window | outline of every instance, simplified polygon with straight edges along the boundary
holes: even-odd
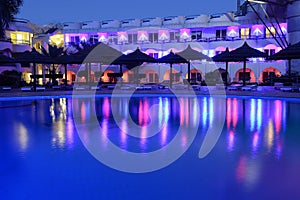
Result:
[[[245,72],[245,79],[246,81],[250,81],[251,78],[250,73],[251,72]],[[239,81],[242,81],[244,78],[244,73],[243,72],[239,72]]]
[[[99,39],[98,40],[98,35],[91,35],[89,39],[89,43],[92,44],[96,44],[97,43]]]
[[[223,38],[221,39],[225,39],[227,34],[227,30],[226,29],[222,29],[220,30],[216,30],[216,38],[218,39]]]
[[[245,38],[249,38],[251,32],[250,28],[241,28],[240,31],[240,38],[245,39]]]
[[[137,33],[131,33],[133,34],[128,34],[128,42],[132,44],[138,43],[137,42]]]
[[[275,37],[276,35],[276,29],[273,27],[269,27],[267,28],[266,29],[265,34],[266,38],[268,38],[272,37],[272,33]]]
[[[10,37],[13,44],[31,44],[31,42],[32,34],[31,34],[28,32],[19,32],[15,31],[17,32],[10,32]]]
[[[179,41],[180,37],[180,33],[178,32],[170,32],[170,41]]]
[[[152,83],[158,82],[158,75],[155,73],[150,73],[148,74],[149,76],[149,82]]]
[[[191,31],[191,36],[192,40],[201,40],[202,38],[202,31]]]
[[[152,58],[158,59],[158,53],[149,53],[149,56],[154,57]]]
[[[275,55],[275,49],[265,49],[264,52],[269,56],[273,55],[274,53]]]
[[[149,33],[149,41],[153,43],[154,41],[154,43],[157,42],[158,42],[158,33]]]

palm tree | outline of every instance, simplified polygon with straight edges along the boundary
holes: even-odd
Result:
[[[57,47],[56,45],[52,46],[53,45],[48,44],[48,50],[46,50],[42,45],[41,48],[41,52],[46,56],[48,56],[52,58],[56,58],[64,54],[65,52],[64,48],[62,47]],[[52,83],[55,83],[56,81],[56,76],[55,76],[57,73],[58,65],[52,64],[52,68],[50,67],[49,71],[52,76]]]
[[[0,39],[5,39],[6,37],[5,31],[9,26],[9,25],[14,19],[14,15],[16,15],[19,11],[20,6],[23,4],[23,0],[1,0],[0,3]]]

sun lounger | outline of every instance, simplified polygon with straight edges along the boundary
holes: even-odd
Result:
[[[195,90],[201,90],[201,86],[199,85],[192,85],[192,89]]]
[[[111,90],[115,89],[115,85],[108,85],[107,88]]]
[[[246,91],[252,91],[257,89],[257,86],[255,85],[248,85],[241,87],[241,90]]]
[[[227,87],[223,84],[216,84],[216,89],[219,90],[223,90]]]
[[[11,91],[12,88],[9,86],[3,86],[2,89],[2,91]]]
[[[52,89],[56,90],[60,90],[61,88],[61,86],[57,85],[53,86],[52,85]]]
[[[287,86],[283,87],[281,87],[280,90],[284,92],[298,92],[299,91],[299,87]]]
[[[32,91],[32,87],[22,87],[21,90],[23,92],[27,92]]]
[[[229,90],[240,90],[242,88],[242,84],[233,84],[229,86],[226,88]]]
[[[74,89],[78,91],[82,91],[87,90],[87,87],[85,86],[74,86]]]
[[[177,85],[173,85],[173,88],[176,90],[181,90],[186,89],[185,85],[181,84],[175,84]]]
[[[39,86],[40,87],[36,87],[36,91],[45,91],[45,87]]]
[[[91,86],[91,90],[100,90],[102,88],[99,86]]]

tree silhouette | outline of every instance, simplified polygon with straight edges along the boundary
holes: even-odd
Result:
[[[15,15],[20,12],[19,11],[20,6],[23,4],[23,0],[1,0],[0,3],[0,39],[4,39],[6,38],[6,34],[5,32],[9,25],[14,19],[14,15]]]

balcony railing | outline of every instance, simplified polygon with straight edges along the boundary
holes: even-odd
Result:
[[[10,40],[13,44],[20,45],[30,45],[30,41],[28,40],[24,40],[10,39]]]
[[[145,42],[137,41],[123,42],[119,42],[116,40],[111,40],[109,38],[107,44],[110,45],[120,45],[139,44],[153,44],[172,43],[176,43],[195,42],[211,42],[230,41],[237,41],[246,39],[247,40],[256,40],[273,39],[273,37],[259,36],[251,36],[235,37],[231,37],[228,36],[224,37],[205,37],[198,39],[188,40],[184,41],[179,39],[174,39],[167,41],[156,41],[158,40],[150,41],[143,41]],[[76,44],[80,44],[80,42],[77,43],[73,42],[68,42],[70,43],[65,43],[66,46],[70,46]],[[278,38],[281,36],[276,36],[274,37]]]

